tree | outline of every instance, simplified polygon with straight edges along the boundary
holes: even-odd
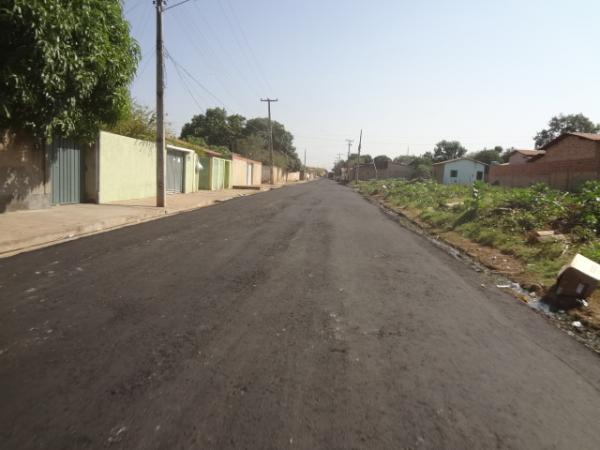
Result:
[[[0,9],[0,52],[2,63],[0,67],[0,130],[30,133],[41,140],[57,135],[73,138],[92,140],[102,122],[110,124],[125,116],[130,105],[128,87],[134,76],[140,56],[139,46],[130,36],[128,22],[124,19],[121,0],[48,0],[42,1],[20,0],[4,0]]]
[[[560,115],[552,117],[548,124],[548,128],[542,130],[534,136],[535,147],[540,148],[559,136],[566,133],[573,132],[596,133],[600,131],[600,125],[596,125],[587,117],[580,113],[581,114]]]
[[[375,165],[377,169],[384,169],[388,167],[388,163],[392,161],[393,160],[386,155],[379,155],[374,158],[373,159]]]
[[[106,125],[105,130],[118,134],[138,139],[149,140],[154,140],[156,137],[156,113],[149,108],[133,103],[128,114],[114,124]]]
[[[487,149],[485,148],[477,152],[473,152],[468,154],[467,156],[478,161],[488,164],[490,164],[495,161],[500,161],[504,149],[500,146],[496,146],[492,149]]]
[[[405,164],[409,164],[413,161],[415,157],[414,156],[406,155],[402,155],[395,157],[393,160],[394,163]]]
[[[442,140],[436,144],[433,153],[435,162],[439,162],[463,157],[467,151],[458,141],[452,141]]]
[[[234,115],[228,116],[226,110],[222,108],[208,108],[204,114],[200,114],[192,117],[191,121],[185,124],[182,128],[180,136],[182,139],[197,138],[202,138],[210,146],[225,146],[232,150],[234,146],[235,140],[241,137],[245,124],[245,117],[238,115]]]

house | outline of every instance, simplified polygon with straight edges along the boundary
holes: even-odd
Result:
[[[509,153],[508,164],[522,164],[530,162],[542,156],[546,153],[545,150],[534,150],[518,149],[514,149]]]
[[[22,209],[35,209],[47,207],[51,205],[89,202],[106,203],[151,197],[156,196],[156,144],[152,142],[100,131],[95,142],[90,145],[77,145],[67,140],[56,138],[49,144],[42,148],[31,139],[6,135],[0,142],[0,212]],[[206,150],[206,156],[199,157],[193,149],[167,144],[165,159],[165,188],[168,194],[195,192],[199,189],[219,189],[231,187],[231,161],[222,158],[220,154]]]
[[[262,162],[251,160],[233,152],[231,158],[232,164],[232,171],[233,187],[260,187],[261,183],[262,169]]]
[[[458,158],[433,164],[433,171],[434,179],[440,183],[445,184],[456,184],[469,185],[476,181],[485,181],[488,165],[476,160],[468,158]]]
[[[575,189],[582,183],[588,180],[600,179],[600,134],[572,132],[563,134],[545,145],[540,150],[546,153],[532,157],[530,161],[525,164],[508,164],[491,166],[489,176],[489,182],[496,185],[515,187],[523,187],[538,183],[544,183],[553,188],[563,190],[570,190]]]
[[[215,190],[228,189],[232,187],[232,161],[223,157],[220,153],[208,150],[204,150],[205,156],[199,156],[198,160],[203,168],[199,170],[198,189],[203,190]]]

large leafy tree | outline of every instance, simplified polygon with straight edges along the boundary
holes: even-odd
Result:
[[[595,124],[587,117],[580,113],[581,114],[560,115],[552,117],[548,124],[548,128],[544,129],[537,133],[534,139],[536,148],[540,148],[562,134],[572,132],[596,133],[600,131],[600,125]]]
[[[435,162],[445,161],[462,157],[466,154],[467,150],[457,141],[451,141],[443,140],[437,143],[433,151],[433,158]]]
[[[182,127],[181,138],[189,141],[202,142],[211,147],[218,146],[226,147],[232,151],[270,165],[270,154],[268,150],[269,134],[269,124],[267,118],[255,118],[247,120],[242,115],[228,115],[224,108],[208,108],[205,113],[196,115]],[[272,121],[273,135],[274,160],[275,164],[293,171],[300,170],[301,164],[293,144],[293,136],[280,122]]]
[[[496,146],[492,149],[485,148],[481,150],[476,152],[470,153],[467,156],[478,161],[488,164],[490,164],[495,161],[500,161],[504,149],[500,146]]]
[[[243,116],[237,115],[228,116],[226,110],[222,108],[208,108],[205,113],[196,115],[187,123],[182,127],[181,136],[182,139],[201,138],[210,146],[225,146],[232,150],[235,140],[241,138],[244,129],[246,120]]]
[[[139,45],[130,37],[128,22],[124,19],[121,0],[3,0],[0,4],[0,114],[0,130],[26,131],[43,140],[57,134],[69,137],[92,139],[101,123],[113,123],[127,114],[130,104],[128,88],[133,78],[140,55]]]

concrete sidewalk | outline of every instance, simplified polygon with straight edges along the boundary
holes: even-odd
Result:
[[[155,197],[105,204],[79,204],[55,206],[47,209],[20,211],[0,214],[0,257],[5,257],[79,237],[133,224],[203,207],[242,196],[251,195],[280,186],[266,186],[259,190],[241,189],[233,189],[218,191],[201,191],[187,194],[167,195],[167,210],[155,207]]]

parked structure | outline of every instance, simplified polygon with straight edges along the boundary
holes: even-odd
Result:
[[[401,164],[388,161],[383,161],[376,167],[374,163],[362,164],[358,167],[358,172],[359,180],[363,181],[376,179],[399,178],[411,179],[415,173],[415,171],[413,167],[409,165]],[[349,174],[349,178],[351,181],[356,179],[357,166],[350,168]]]
[[[433,164],[433,171],[434,179],[440,183],[445,184],[456,184],[469,185],[476,181],[485,181],[488,165],[479,161],[468,158],[459,158],[451,160],[444,161]]]
[[[258,187],[261,185],[262,169],[262,163],[257,161],[252,160],[235,153],[232,153],[232,171],[233,187]]]
[[[528,163],[520,164],[512,164],[494,165],[490,166],[489,182],[496,185],[515,187],[524,187],[535,183],[542,182],[555,189],[568,190],[574,189],[586,180],[600,179],[600,134],[582,133],[565,133],[542,147],[545,154],[531,159]]]

